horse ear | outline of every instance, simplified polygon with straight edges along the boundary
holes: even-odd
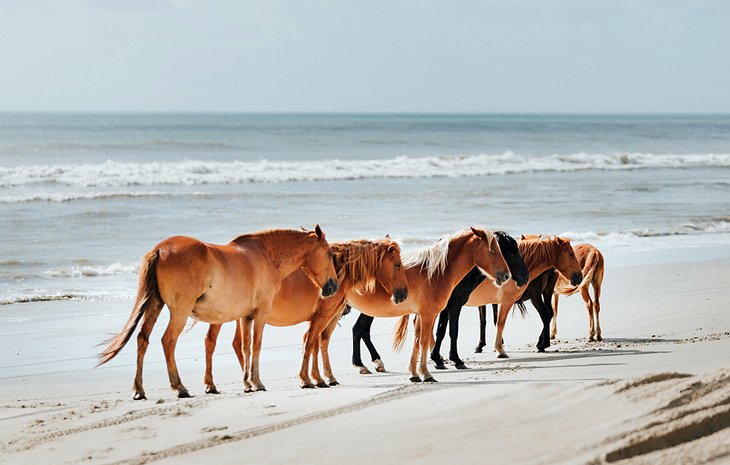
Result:
[[[486,233],[482,230],[471,227],[471,231],[478,237],[485,240],[487,239]]]
[[[520,238],[520,240],[526,240],[526,238],[524,234],[522,234]]]
[[[319,240],[323,240],[325,239],[325,235],[323,231],[321,229],[319,225],[320,224],[317,224],[314,231]]]
[[[391,239],[389,234],[386,234],[385,237],[385,239]]]
[[[387,252],[390,253],[394,253],[397,251],[398,247],[396,244],[390,244],[387,249]]]

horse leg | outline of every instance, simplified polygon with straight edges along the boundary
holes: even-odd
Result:
[[[143,316],[143,323],[137,338],[138,348],[136,373],[133,385],[134,394],[133,397],[134,400],[144,400],[146,397],[143,387],[142,373],[143,369],[143,362],[149,343],[149,337],[164,304],[160,299],[155,297],[155,301],[149,304]]]
[[[435,315],[433,317],[421,318],[421,323],[419,343],[420,347],[420,358],[419,369],[423,382],[436,382],[436,381],[428,370],[427,364],[429,351],[434,343],[433,334],[433,327],[436,319]]]
[[[363,334],[363,340],[371,356],[371,360],[374,365],[377,372],[384,373],[386,372],[384,365],[380,356],[371,340],[371,333],[370,335],[371,328],[374,318],[370,317],[369,319],[365,321],[365,326]]]
[[[558,310],[559,296],[556,292],[553,296],[553,316],[551,326],[551,339],[555,339],[557,334],[557,324]]]
[[[475,353],[482,353],[483,349],[486,345],[486,306],[482,305],[478,307],[479,315],[479,325],[480,335],[478,344],[475,348]]]
[[[593,302],[588,291],[588,286],[580,288],[581,296],[585,303],[586,307],[589,317],[589,337],[588,341],[591,342],[595,341],[595,330],[593,312]]]
[[[240,318],[237,322],[237,330],[240,336],[241,346],[241,350],[243,354],[243,380],[244,392],[253,392],[253,387],[251,381],[251,367],[252,361],[251,357],[252,353],[251,340],[252,325],[253,319],[246,317],[244,318]]]
[[[335,317],[321,334],[320,339],[320,352],[321,352],[324,374],[327,379],[329,386],[339,385],[339,383],[333,375],[330,362],[328,350],[331,336],[337,325],[339,317]]]
[[[415,383],[417,382],[421,382],[421,379],[417,371],[417,361],[419,353],[419,344],[421,336],[421,318],[417,315],[414,319],[414,331],[415,335],[413,348],[409,363],[409,371],[411,375],[410,381]]]
[[[594,295],[594,307],[595,323],[596,341],[602,341],[601,329],[600,324],[599,318],[600,312],[600,305],[601,283],[596,284],[594,281],[593,285]]]
[[[505,351],[503,347],[503,340],[502,336],[508,314],[515,302],[504,303],[503,301],[500,305],[495,338],[494,348],[497,353],[497,358],[508,358],[508,355]]]
[[[252,354],[251,359],[251,383],[253,391],[266,391],[265,387],[260,379],[259,366],[259,359],[262,343],[263,333],[266,321],[261,312],[259,310],[253,320]]]
[[[373,318],[361,313],[360,314],[352,328],[352,338],[353,342],[352,359],[352,364],[359,369],[360,374],[370,374],[370,372],[364,365],[361,358],[361,341],[363,337],[365,322],[367,318]]]
[[[549,329],[552,316],[552,311],[547,307],[542,299],[542,294],[530,296],[531,304],[537,309],[543,325],[537,344],[538,352],[544,352],[550,345]]]
[[[188,313],[177,312],[170,308],[170,320],[166,330],[162,338],[162,343],[168,370],[169,379],[172,389],[176,390],[179,398],[186,398],[191,397],[189,393],[182,383],[178,372],[174,355],[177,341],[185,326],[188,317]]]
[[[493,323],[495,327],[496,328],[498,321],[498,313],[499,305],[497,304],[492,304],[493,316]],[[504,339],[502,338],[500,343],[504,344]]]
[[[436,341],[435,342],[434,347],[431,353],[431,358],[436,365],[436,369],[442,370],[446,368],[444,361],[440,354],[440,347],[445,335],[447,327],[449,323],[449,313],[448,309],[445,309],[440,312],[438,321]]]
[[[462,306],[458,304],[453,304],[448,308],[449,324],[450,348],[449,358],[455,365],[456,369],[466,369],[468,368],[460,358],[458,354],[458,336],[460,312],[461,312]]]
[[[303,349],[302,362],[300,368],[299,376],[301,381],[299,386],[302,388],[314,388],[314,385],[311,381],[309,374],[309,363],[311,351],[311,345],[308,343],[312,336],[310,336],[312,324],[314,324],[310,321],[310,329],[304,334],[303,339]]]
[[[322,377],[319,370],[319,360],[320,350],[321,334],[313,336],[313,342],[311,354],[311,376],[314,382],[316,387],[325,388],[329,387]]]
[[[205,359],[206,365],[204,378],[205,390],[206,394],[219,394],[219,392],[213,381],[212,368],[212,356],[215,350],[216,344],[222,325],[220,324],[210,324],[209,329],[206,335],[205,344]]]

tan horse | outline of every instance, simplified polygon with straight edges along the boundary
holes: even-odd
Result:
[[[331,307],[342,308],[346,293],[353,292],[364,293],[373,292],[377,283],[383,287],[395,302],[401,302],[408,297],[408,282],[401,263],[399,244],[387,238],[378,241],[358,240],[331,244],[339,287],[334,296],[326,299],[320,299],[318,290],[302,272],[297,271],[285,278],[279,291],[275,297],[271,312],[268,316],[267,323],[273,326],[290,326],[309,321],[311,329],[327,326],[331,320],[323,321],[331,312]],[[212,356],[221,325],[211,324],[206,340],[206,372],[204,381],[207,393],[218,393],[212,374]],[[328,354],[329,338],[321,341],[325,373],[329,380],[329,385],[320,377],[318,367],[313,368],[312,374],[318,387],[326,387],[339,384],[331,372]],[[239,319],[233,342],[233,347],[243,370],[246,371],[245,338],[241,338],[241,328],[247,321]],[[300,371],[301,387],[306,388],[314,387],[308,373],[308,363],[304,363]],[[308,338],[305,334],[305,345]]]
[[[146,399],[142,383],[142,367],[150,333],[164,305],[170,310],[170,321],[162,339],[171,387],[178,392],[178,397],[191,397],[178,376],[174,354],[176,342],[189,317],[209,323],[222,323],[244,317],[253,321],[253,364],[250,382],[257,389],[264,389],[259,378],[258,363],[263,328],[275,296],[282,284],[283,278],[300,268],[309,281],[316,283],[323,296],[330,296],[337,291],[338,286],[330,248],[318,224],[314,231],[272,230],[239,236],[226,245],[216,245],[181,236],[172,237],[155,246],[143,259],[140,272],[138,295],[128,322],[122,331],[111,339],[107,348],[100,354],[98,366],[112,359],[126,344],[139,322],[143,321],[138,337],[137,371],[134,382],[134,399]]]
[[[419,251],[407,252],[403,254],[409,286],[409,298],[400,304],[391,301],[386,291],[379,286],[374,293],[363,294],[349,293],[347,300],[348,304],[373,317],[403,317],[396,333],[394,347],[399,348],[404,344],[410,314],[417,314],[416,336],[409,364],[410,380],[414,382],[435,382],[428,370],[426,361],[430,349],[433,345],[433,327],[436,318],[447,302],[454,288],[475,265],[499,287],[510,279],[509,269],[502,255],[497,241],[490,231],[479,228],[471,228],[451,236],[446,236],[430,247]],[[416,365],[420,350],[420,361],[417,372]]]
[[[572,282],[581,283],[581,269],[577,261],[569,240],[558,237],[551,238],[538,238],[518,241],[518,248],[528,269],[530,281],[551,268],[556,268],[563,276],[569,276]],[[490,304],[500,304],[494,346],[498,358],[507,358],[508,356],[503,347],[503,332],[507,317],[512,307],[521,297],[527,286],[518,286],[514,280],[510,281],[498,289],[488,283],[484,282],[475,288],[465,306],[478,306]]]
[[[572,285],[564,276],[559,276],[554,290],[553,303],[553,317],[551,327],[551,338],[555,338],[557,334],[557,322],[559,295],[571,295],[579,291],[585,303],[589,318],[589,341],[602,341],[601,329],[599,320],[600,310],[600,299],[601,289],[604,273],[604,258],[600,251],[591,244],[578,244],[573,247],[584,276],[582,282],[577,286]],[[591,299],[589,288],[592,284],[595,298]]]

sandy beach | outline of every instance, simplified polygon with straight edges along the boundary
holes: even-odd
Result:
[[[156,326],[145,364],[145,386],[149,401],[130,400],[136,345],[130,344],[109,364],[94,370],[96,344],[123,325],[132,302],[48,302],[11,305],[3,309],[2,365],[0,391],[0,464],[63,463],[240,463],[311,463],[322,459],[335,463],[555,463],[727,463],[730,459],[730,320],[728,316],[730,259],[721,259],[607,268],[602,309],[603,343],[587,343],[587,315],[578,296],[562,299],[558,338],[544,355],[533,348],[541,324],[533,308],[527,318],[509,317],[505,334],[510,359],[497,359],[492,352],[472,354],[478,336],[476,309],[466,308],[462,314],[460,349],[470,370],[433,371],[440,383],[416,386],[407,380],[407,350],[394,355],[390,350],[390,333],[395,320],[376,320],[372,332],[389,372],[362,376],[350,364],[351,344],[350,329],[357,313],[344,317],[330,348],[335,375],[343,385],[327,389],[301,390],[297,378],[303,326],[266,329],[261,363],[266,392],[243,394],[240,370],[230,347],[233,325],[223,329],[213,367],[220,395],[205,395],[202,384],[204,324],[198,324],[180,338],[178,366],[193,399],[177,399],[169,389],[159,340],[165,324]],[[493,342],[493,329],[488,327],[488,341]]]

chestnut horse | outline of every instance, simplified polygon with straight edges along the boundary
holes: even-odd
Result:
[[[559,295],[571,295],[579,291],[588,311],[589,319],[589,341],[602,341],[601,329],[599,320],[600,310],[600,300],[601,288],[604,275],[604,258],[600,251],[591,244],[578,244],[573,247],[584,276],[582,282],[577,286],[572,285],[562,276],[558,276],[554,291],[552,310],[553,314],[551,330],[551,338],[555,338],[557,334],[557,320]],[[589,286],[593,287],[594,297],[592,300],[589,292]]]
[[[374,293],[364,294],[350,293],[347,300],[348,304],[366,314],[375,317],[404,317],[397,328],[393,348],[400,348],[404,344],[409,314],[417,314],[419,322],[416,326],[416,335],[409,364],[410,380],[414,382],[435,382],[427,367],[427,355],[433,344],[433,327],[436,317],[446,304],[455,286],[475,267],[490,278],[490,287],[493,281],[498,287],[510,279],[509,269],[491,231],[479,228],[471,228],[456,234],[442,238],[432,246],[422,250],[403,253],[403,258],[409,285],[409,298],[400,304],[393,303],[383,288],[378,287]],[[420,351],[420,364],[416,367]]]
[[[309,321],[311,326],[316,332],[329,325],[330,320],[324,320],[332,307],[339,308],[349,292],[369,293],[374,291],[376,284],[382,286],[396,303],[406,299],[408,294],[408,285],[405,273],[401,264],[400,249],[398,244],[387,237],[378,241],[358,240],[330,244],[333,254],[339,287],[335,295],[327,299],[320,299],[318,290],[302,271],[296,271],[285,278],[280,289],[275,298],[266,323],[273,326],[290,326]],[[212,356],[221,327],[221,324],[211,324],[206,339],[206,371],[204,380],[207,393],[218,393],[212,377]],[[313,369],[312,373],[318,388],[339,384],[331,372],[328,354],[329,338],[321,341],[322,356],[325,366],[325,373],[329,380],[329,385],[320,377],[318,367]],[[241,336],[241,326],[246,324],[245,319],[239,319],[233,342],[233,347],[243,370],[246,371],[246,361],[245,352],[247,343]],[[308,359],[303,362],[300,372],[301,387],[306,388],[314,387],[308,373]],[[309,330],[304,340],[306,344],[309,340]]]
[[[582,274],[569,240],[558,237],[524,240],[518,241],[518,247],[529,272],[530,280],[534,279],[550,268],[556,268],[562,275],[570,277],[571,282],[577,285],[581,282]],[[471,294],[465,306],[482,306],[487,304],[496,303],[500,304],[494,348],[499,358],[507,358],[508,356],[503,347],[502,336],[507,317],[514,304],[519,301],[527,286],[518,286],[516,282],[511,281],[498,290],[484,283],[478,286]],[[440,356],[436,350],[431,358],[438,362]],[[538,341],[538,350],[544,350],[543,344]],[[541,340],[545,339],[541,334]]]
[[[138,295],[130,317],[122,331],[109,340],[109,345],[99,356],[98,366],[112,359],[126,344],[140,321],[144,320],[137,339],[138,343],[137,369],[134,384],[134,399],[146,399],[142,383],[142,367],[150,333],[164,305],[170,310],[170,320],[162,340],[171,386],[181,398],[190,397],[179,376],[174,355],[176,343],[189,317],[209,323],[221,323],[241,318],[253,319],[253,361],[250,381],[256,389],[264,389],[259,377],[258,362],[263,327],[270,311],[273,300],[285,277],[298,269],[302,270],[309,280],[317,285],[324,297],[334,294],[338,288],[331,250],[318,224],[314,231],[272,230],[243,235],[224,245],[209,244],[190,237],[177,236],[169,238],[155,246],[143,259],[140,271]]]

